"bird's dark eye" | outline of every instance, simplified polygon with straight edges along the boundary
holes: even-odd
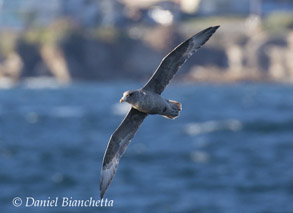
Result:
[[[132,96],[133,94],[134,93],[130,93],[129,96]]]

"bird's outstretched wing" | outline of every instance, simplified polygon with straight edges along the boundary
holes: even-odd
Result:
[[[131,140],[134,136],[140,126],[147,115],[147,114],[139,111],[133,108],[131,108],[127,115],[119,126],[112,135],[108,143],[108,145],[104,155],[103,162],[101,170],[100,179],[100,195],[102,200],[104,194],[111,182],[115,174],[120,159],[124,153],[129,144]]]
[[[151,91],[156,93],[161,94],[170,81],[176,73],[189,57],[191,56],[212,36],[219,27],[218,25],[214,27],[210,27],[200,32],[189,39],[185,41],[180,44],[162,60],[159,66],[153,75],[150,79],[142,89]]]

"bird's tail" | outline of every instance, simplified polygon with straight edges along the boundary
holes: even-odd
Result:
[[[181,111],[182,110],[182,106],[181,103],[177,102],[178,101],[169,100],[169,103],[171,103],[175,105],[176,106],[178,111]]]
[[[170,119],[174,119],[178,117],[179,116],[179,112],[182,110],[182,106],[181,103],[177,102],[178,101],[168,100],[169,104],[170,103],[172,110],[171,112],[166,115],[163,115],[163,117]]]

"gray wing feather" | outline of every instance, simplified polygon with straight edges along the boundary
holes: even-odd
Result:
[[[120,159],[126,150],[131,140],[134,136],[140,126],[147,115],[147,114],[139,111],[133,108],[131,108],[127,115],[112,135],[108,143],[108,145],[104,155],[103,162],[101,170],[100,179],[100,191],[101,199],[103,198],[104,194],[111,182],[114,176],[118,166]]]
[[[189,39],[183,42],[179,45],[163,59],[156,71],[150,79],[142,89],[151,91],[156,93],[161,94],[170,81],[176,73],[189,57],[195,53],[201,46],[205,44],[208,39],[212,36],[219,27],[218,25],[214,27],[210,27],[200,32]]]

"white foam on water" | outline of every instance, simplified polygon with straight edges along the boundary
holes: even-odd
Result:
[[[68,106],[61,106],[59,107],[54,107],[52,110],[52,112],[53,116],[58,117],[64,117],[62,118],[71,117],[81,117],[84,115],[85,111],[82,109],[78,107]]]
[[[209,161],[210,159],[210,155],[209,157],[208,153],[201,151],[193,151],[190,156],[192,161],[195,162],[205,163]]]
[[[112,112],[114,115],[125,116],[130,109],[130,105],[126,103],[116,103],[118,104],[114,104],[112,108]]]
[[[14,87],[15,86],[15,82],[8,78],[2,77],[1,76],[0,83],[0,89],[9,89]]]
[[[209,133],[222,130],[236,131],[240,131],[238,130],[242,129],[242,124],[240,121],[233,119],[228,119],[230,120],[214,121],[208,121],[200,123],[193,123],[187,124],[185,128],[185,132],[190,135],[194,135],[203,134]]]
[[[53,89],[60,88],[61,86],[61,85],[55,78],[49,77],[39,77],[37,78],[28,78],[23,81],[23,83],[22,83],[25,88],[32,89]]]

